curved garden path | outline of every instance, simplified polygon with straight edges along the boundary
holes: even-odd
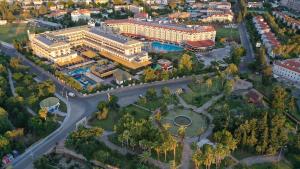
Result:
[[[12,91],[13,96],[17,96],[18,95],[15,91],[15,87],[13,83],[12,74],[10,69],[8,69],[8,77],[11,93]],[[28,111],[31,115],[35,116],[36,114],[32,109],[27,106],[26,107],[27,113]]]
[[[185,107],[185,108],[192,109],[194,112],[205,115],[209,120],[209,125],[205,132],[202,134],[201,134],[200,138],[196,137],[186,138],[184,141],[182,156],[181,163],[181,169],[189,169],[190,167],[191,158],[192,154],[192,151],[190,147],[193,142],[197,142],[203,139],[205,139],[211,135],[213,130],[214,126],[212,122],[213,120],[213,116],[206,111],[212,105],[221,98],[223,97],[223,94],[218,94],[220,95],[215,96],[200,107],[195,107],[197,106],[187,104],[177,93],[177,97],[181,105]]]

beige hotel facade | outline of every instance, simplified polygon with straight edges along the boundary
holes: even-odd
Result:
[[[183,44],[189,41],[193,42],[200,41],[208,40],[215,41],[216,32],[213,26],[204,26],[190,27],[183,25],[167,24],[159,22],[149,22],[129,18],[131,19],[109,20],[105,21],[106,25],[118,30],[122,34],[130,36],[143,37],[152,40],[165,42],[169,42],[179,44]]]
[[[148,53],[142,50],[143,43],[114,33],[110,30],[105,29],[96,27],[82,26],[80,27],[76,27],[70,28],[38,34],[29,34],[29,38],[32,50],[34,54],[40,57],[46,58],[50,60],[55,63],[70,62],[80,58],[79,57],[76,52],[72,50],[73,47],[85,45],[98,51],[104,56],[130,68],[137,68],[150,64],[150,58],[148,57]]]

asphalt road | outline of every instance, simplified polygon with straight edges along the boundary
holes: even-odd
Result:
[[[14,49],[8,46],[3,46],[6,47],[2,49],[3,52],[11,57],[18,56],[22,59],[24,64],[30,67],[30,72],[36,74],[39,80],[45,80],[52,79],[56,86],[56,92],[63,100],[68,102],[68,115],[60,127],[55,131],[45,138],[39,141],[30,147],[21,155],[14,160],[12,164],[15,169],[32,168],[32,164],[34,160],[41,156],[55,146],[55,144],[66,137],[71,131],[75,129],[76,123],[83,118],[89,116],[96,111],[96,107],[99,101],[107,99],[107,92],[103,92],[90,96],[79,96],[78,93],[76,97],[72,98],[61,97],[70,91],[74,92],[74,90],[69,87],[64,85],[52,75],[48,73],[28,60]],[[124,105],[130,104],[137,100],[138,97],[145,94],[148,88],[153,87],[157,89],[167,86],[174,90],[178,88],[185,88],[187,83],[191,82],[192,78],[187,78],[172,80],[168,81],[156,82],[150,84],[138,85],[124,88],[120,88],[110,91],[110,95],[111,94],[118,96],[119,100],[119,104]]]
[[[241,42],[243,46],[246,50],[246,56],[243,57],[239,66],[240,71],[243,72],[247,72],[249,71],[247,65],[252,62],[255,61],[255,55],[253,50],[252,45],[249,38],[249,34],[248,33],[244,22],[242,22],[239,26],[239,30]]]

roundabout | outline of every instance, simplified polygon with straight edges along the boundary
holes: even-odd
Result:
[[[197,136],[201,134],[207,129],[208,125],[208,121],[207,117],[203,115],[193,111],[189,109],[187,109],[176,107],[168,112],[166,115],[164,115],[161,121],[162,124],[168,124],[170,127],[170,131],[173,135],[177,135],[178,130],[181,126],[186,128],[186,137],[192,137]]]

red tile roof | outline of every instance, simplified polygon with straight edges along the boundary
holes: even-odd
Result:
[[[196,28],[192,28],[180,25],[172,24],[161,24],[157,22],[151,22],[141,21],[134,19],[119,19],[117,20],[106,20],[105,23],[108,24],[116,24],[129,23],[134,24],[147,26],[160,28],[172,30],[186,32],[194,33],[205,32],[211,32],[215,31],[214,27],[212,26],[201,26]]]
[[[187,45],[195,48],[208,47],[214,46],[215,42],[214,44],[214,41],[210,40],[203,40],[201,41],[187,41],[186,43]]]
[[[300,60],[298,59],[290,59],[286,60],[277,62],[274,63],[277,65],[283,67],[291,71],[293,71],[299,73],[300,73]]]

